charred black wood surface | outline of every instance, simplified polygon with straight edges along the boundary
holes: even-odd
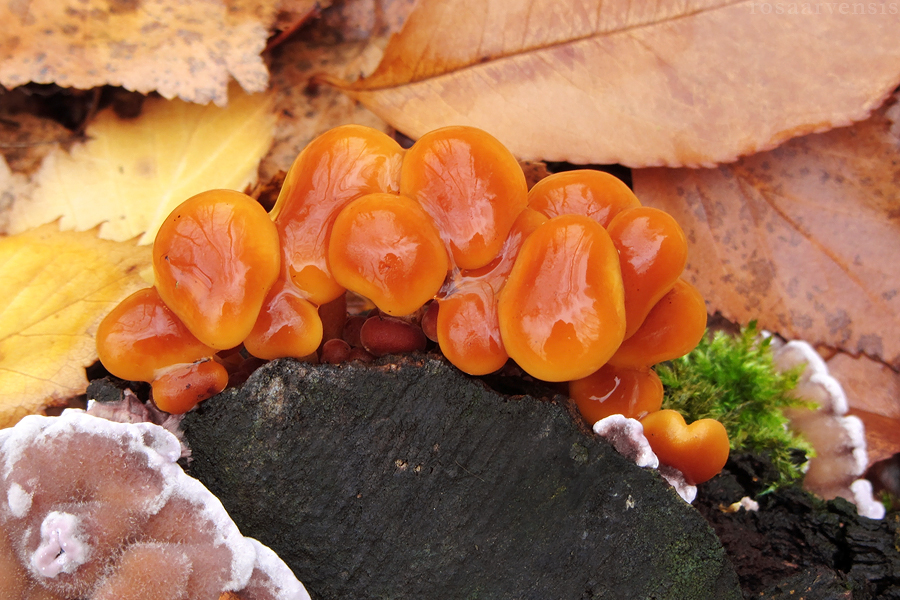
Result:
[[[194,456],[189,470],[218,496],[243,532],[271,546],[292,568],[316,599],[588,599],[698,599],[741,598],[737,577],[712,529],[698,512],[675,495],[654,471],[637,468],[578,424],[565,402],[502,396],[436,358],[418,357],[380,365],[310,366],[290,360],[275,361],[258,370],[243,387],[222,393],[185,418],[184,428]]]
[[[842,498],[824,501],[804,491],[798,486],[771,493],[763,493],[768,484],[774,480],[773,468],[763,455],[734,454],[721,475],[700,486],[696,506],[716,530],[738,573],[745,598],[828,600],[900,600],[900,514],[890,513],[881,521],[858,516],[854,505]],[[721,509],[744,496],[758,498],[760,511],[728,513]]]

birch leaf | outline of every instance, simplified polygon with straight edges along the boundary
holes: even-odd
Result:
[[[151,265],[149,247],[98,239],[96,232],[60,232],[56,224],[49,224],[19,235],[0,237],[0,289],[6,290],[0,297],[0,427],[10,426],[26,415],[63,402],[85,391],[87,384],[84,368],[97,360],[95,341],[96,327],[105,315],[125,296],[147,285],[140,273]]]
[[[265,94],[248,95],[235,90],[229,107],[203,106],[176,100],[151,99],[145,102],[141,116],[132,120],[119,118],[111,109],[102,111],[86,131],[91,140],[72,148],[70,154],[60,149],[48,155],[35,177],[36,187],[30,200],[22,199],[15,202],[10,213],[9,231],[15,233],[59,219],[61,229],[87,230],[101,224],[100,237],[121,241],[144,234],[140,243],[151,243],[161,222],[175,206],[196,193],[213,188],[242,189],[255,182],[259,161],[271,146],[274,118],[271,98]]]

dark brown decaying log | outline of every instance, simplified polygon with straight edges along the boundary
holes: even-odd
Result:
[[[255,373],[242,388],[226,391],[185,417],[184,426],[194,457],[189,471],[218,495],[245,535],[254,536],[272,547],[290,566],[315,598],[572,598],[740,598],[739,582],[717,539],[700,514],[680,499],[655,472],[635,467],[574,421],[565,402],[501,396],[436,358],[414,356],[372,367],[356,364],[312,366],[289,360],[275,361]]]

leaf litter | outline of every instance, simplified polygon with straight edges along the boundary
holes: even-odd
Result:
[[[132,1],[83,0],[77,3],[48,0],[32,0],[28,2],[0,2],[0,21],[5,24],[0,33],[0,84],[10,88],[32,82],[84,89],[106,85],[115,85],[143,93],[156,91],[166,98],[179,98],[192,102],[225,105],[228,100],[228,82],[232,77],[248,92],[261,92],[268,86],[268,72],[261,55],[279,4],[279,0],[213,0],[202,2],[185,0]]]

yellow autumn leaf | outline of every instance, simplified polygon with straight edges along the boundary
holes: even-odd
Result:
[[[151,243],[161,222],[175,206],[196,193],[213,188],[242,189],[255,182],[259,162],[271,146],[274,123],[271,97],[266,94],[247,95],[232,86],[231,103],[225,108],[156,99],[146,100],[141,116],[135,119],[121,119],[111,110],[102,111],[87,129],[88,141],[72,148],[70,154],[60,149],[48,155],[34,179],[36,185],[31,199],[18,199],[10,210],[8,232],[16,233],[59,219],[61,229],[87,230],[101,224],[100,238],[122,241],[144,234],[139,243]]]
[[[0,345],[0,427],[11,426],[24,416],[61,403],[66,399],[84,392],[87,382],[84,368],[96,360],[95,334],[97,326],[104,316],[125,296],[147,285],[140,273],[150,266],[150,247],[136,245],[132,242],[115,242],[98,239],[96,231],[78,232],[60,232],[56,224],[49,224],[19,235],[0,238]]]

